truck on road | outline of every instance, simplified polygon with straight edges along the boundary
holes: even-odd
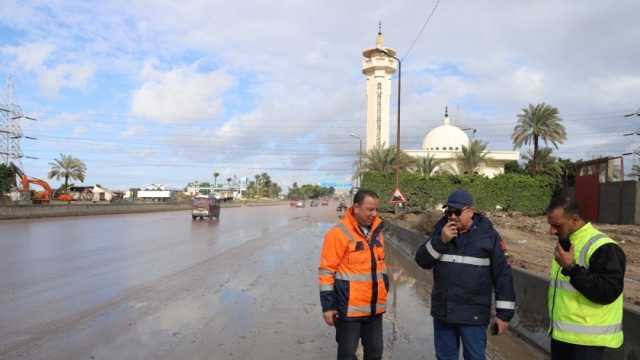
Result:
[[[192,220],[208,218],[210,220],[215,217],[218,221],[220,218],[220,201],[213,196],[201,195],[194,198],[192,202]]]

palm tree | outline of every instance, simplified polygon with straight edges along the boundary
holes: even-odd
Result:
[[[436,170],[436,169],[441,170],[442,166],[444,162],[442,159],[436,159],[432,154],[428,154],[424,157],[416,158],[416,172],[425,177],[431,176]]]
[[[522,113],[517,115],[518,119],[518,123],[514,128],[512,138],[514,149],[519,148],[525,145],[533,144],[533,150],[532,157],[534,166],[531,170],[534,176],[538,171],[535,160],[539,151],[539,140],[542,139],[546,144],[550,143],[557,149],[557,143],[562,144],[567,137],[565,129],[561,122],[558,109],[544,103],[534,105],[530,104],[527,108],[522,109]]]
[[[474,140],[467,146],[462,145],[462,151],[457,157],[459,168],[459,172],[463,174],[471,174],[476,173],[481,163],[486,160],[487,153],[486,148],[488,144],[479,140]]]
[[[269,175],[265,172],[261,173],[260,175],[262,188],[261,186],[262,193],[261,191],[261,196],[266,197],[271,197],[270,191],[272,190],[271,183],[272,185],[272,181]]]
[[[67,190],[69,186],[69,179],[75,180],[84,181],[86,173],[86,165],[81,160],[68,155],[60,154],[60,159],[54,159],[54,162],[49,163],[51,168],[48,174],[48,178],[51,179],[55,178],[57,180],[64,179],[63,189]]]
[[[214,181],[214,188],[217,187],[217,177],[221,176],[220,175],[220,173],[216,172],[213,173]]]
[[[553,149],[548,147],[540,148],[537,155],[534,159],[533,153],[531,151],[523,156],[526,162],[525,167],[530,173],[535,167],[537,170],[537,174],[550,176],[557,181],[561,180],[563,173],[563,164],[560,162],[552,155]]]
[[[356,177],[368,171],[375,171],[385,173],[389,173],[395,171],[396,148],[393,148],[380,146],[376,146],[363,155],[362,167],[356,171]],[[400,170],[405,171],[414,165],[415,160],[403,151],[400,151]]]
[[[231,184],[232,178],[230,177],[226,179],[228,185],[230,188]]]
[[[254,181],[255,193],[255,197],[259,197],[261,193],[261,176],[257,174],[255,176],[254,174],[255,183]]]
[[[578,171],[577,163],[568,159],[557,158],[558,162],[561,169],[563,182],[563,187],[575,186],[575,179],[577,175]]]

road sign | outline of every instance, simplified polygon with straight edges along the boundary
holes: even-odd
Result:
[[[396,188],[394,192],[390,201],[390,203],[394,205],[398,204],[402,204],[408,202],[408,200],[401,192],[399,188]]]

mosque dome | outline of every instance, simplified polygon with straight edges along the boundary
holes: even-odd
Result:
[[[423,150],[432,151],[444,150],[449,151],[460,151],[463,146],[468,147],[470,142],[469,138],[463,130],[456,126],[450,124],[447,110],[445,110],[444,124],[433,129],[425,136],[422,147]]]

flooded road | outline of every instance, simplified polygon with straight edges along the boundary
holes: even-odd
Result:
[[[222,209],[221,221],[192,221],[189,212],[176,212],[11,221],[0,222],[0,359],[256,359],[335,359],[334,330],[322,322],[317,289],[317,266],[323,234],[336,221],[333,207],[295,209],[283,206]],[[431,319],[428,315],[426,288],[430,287],[413,266],[389,249],[389,261],[398,279],[394,286],[396,303],[390,298],[390,311],[385,317],[386,359],[433,359]],[[513,337],[502,337],[488,347],[492,359],[532,358],[532,349]]]

